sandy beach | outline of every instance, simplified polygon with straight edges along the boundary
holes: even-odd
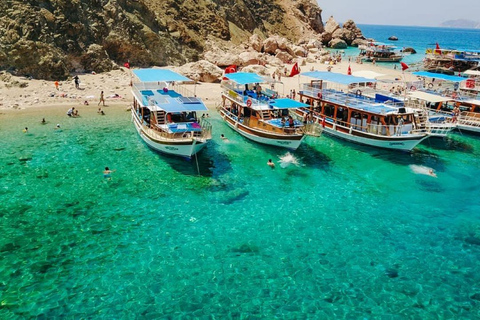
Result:
[[[69,81],[59,81],[58,91],[53,81],[38,80],[12,76],[4,73],[0,79],[0,109],[2,113],[9,112],[18,112],[28,110],[33,108],[60,109],[66,112],[69,108],[74,107],[82,114],[82,110],[95,108],[97,110],[101,90],[105,93],[106,107],[120,107],[129,108],[132,98],[130,83],[131,79],[131,70],[125,68],[101,74],[79,74],[80,83],[78,90],[75,86],[73,79]],[[402,74],[401,70],[395,70],[389,65],[383,66],[379,65],[351,63],[345,60],[332,66],[331,71],[346,74],[349,66],[354,74],[360,71],[371,71],[382,74],[381,80],[394,81],[399,84],[406,80],[416,78],[408,73]],[[209,109],[214,110],[217,103],[221,101],[220,96],[221,88],[219,83],[198,83],[196,90],[197,96],[201,97]],[[293,89],[298,90],[300,84],[309,81],[309,78],[301,76],[281,77],[282,84],[277,84],[276,90],[282,95],[286,95]],[[328,65],[319,63],[308,63],[301,67],[301,72],[313,70],[327,71]],[[268,67],[272,74],[277,67]],[[292,65],[285,65],[291,71]]]

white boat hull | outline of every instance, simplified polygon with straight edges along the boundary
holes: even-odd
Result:
[[[220,112],[221,116],[225,121],[230,128],[237,132],[244,137],[253,141],[263,144],[295,150],[299,147],[305,136],[304,135],[299,139],[278,139],[267,137],[263,137],[256,134],[252,134],[245,131],[241,129],[242,125],[237,121],[229,117],[221,110]]]
[[[480,134],[480,123],[479,126],[475,126],[466,124],[463,124],[459,122],[458,124],[457,122],[457,128],[459,131],[472,132],[470,133]]]
[[[133,116],[133,120],[136,129],[138,133],[144,142],[151,148],[158,152],[181,157],[190,158],[201,150],[207,145],[206,141],[202,141],[195,138],[177,139],[166,139],[159,136],[154,136],[155,134],[152,130],[145,126],[141,124],[139,120],[134,111],[132,111]]]
[[[387,149],[406,151],[410,151],[417,145],[429,136],[427,135],[419,135],[418,138],[412,139],[405,139],[404,137],[398,136],[399,137],[392,136],[387,139],[374,138],[373,134],[371,138],[352,134],[351,133],[339,131],[329,127],[325,126],[324,131],[326,133],[348,141],[369,146]]]

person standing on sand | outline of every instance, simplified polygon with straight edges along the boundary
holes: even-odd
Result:
[[[79,85],[80,81],[78,75],[75,75],[74,80],[76,90],[77,89],[79,89]]]
[[[59,90],[59,83],[60,82],[56,81],[54,83],[56,90]]]
[[[98,105],[100,105],[100,103],[103,103],[103,106],[105,106],[104,91],[101,91],[100,98]]]

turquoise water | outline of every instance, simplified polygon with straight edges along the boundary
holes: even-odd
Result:
[[[414,64],[422,61],[425,56],[424,53],[427,48],[434,48],[437,42],[442,48],[474,50],[480,50],[480,29],[462,29],[433,27],[403,26],[358,25],[362,31],[363,35],[368,38],[372,38],[377,41],[394,45],[399,49],[410,47],[414,48],[418,54],[406,55],[402,61],[408,64]],[[346,55],[356,56],[359,52],[358,48],[350,48],[346,50]],[[389,36],[397,36],[399,41],[388,41]],[[381,66],[392,67],[395,64],[388,64],[385,63]]]
[[[98,116],[93,108],[80,110],[81,118],[67,119],[63,110],[17,112],[0,115],[2,150],[0,154],[0,216],[2,236],[0,240],[0,319],[34,318],[157,319],[162,318],[199,319],[339,319],[471,319],[480,317],[480,201],[478,197],[480,166],[480,138],[457,134],[445,141],[427,141],[411,153],[400,153],[361,147],[328,137],[310,138],[294,154],[300,164],[281,168],[279,159],[286,151],[249,142],[234,133],[212,112],[214,138],[198,159],[199,175],[196,162],[161,156],[152,151],[139,139],[130,120],[130,114],[122,109],[106,108],[106,117]],[[434,169],[439,178],[414,173],[408,165],[423,165]],[[106,166],[116,170],[111,181],[103,179],[102,170]],[[270,157],[278,164],[273,170],[265,164]],[[229,138],[229,144],[218,138],[222,132]],[[45,115],[49,124],[42,125],[38,122]],[[63,130],[52,129],[59,122]],[[30,133],[21,133],[26,125]]]

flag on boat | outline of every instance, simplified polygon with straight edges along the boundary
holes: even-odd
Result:
[[[441,54],[441,50],[439,45],[437,41],[436,46],[435,53],[440,54]]]
[[[300,73],[297,61],[293,66],[290,74],[290,77],[292,77]]]
[[[402,70],[403,71],[407,70],[409,67],[406,63],[402,62],[400,62]]]
[[[128,69],[130,69],[130,65],[128,61],[124,63],[124,67]]]
[[[352,71],[350,66],[349,64],[347,71],[347,75],[352,75]]]

